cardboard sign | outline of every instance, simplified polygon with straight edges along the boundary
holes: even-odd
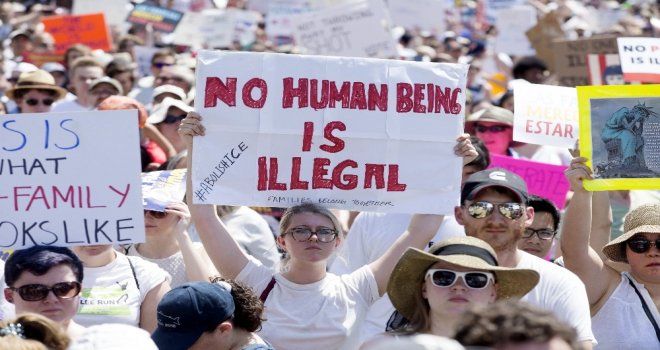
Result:
[[[309,201],[336,208],[389,212],[451,213],[458,202],[462,162],[453,152],[456,137],[463,129],[467,65],[439,64],[386,60],[230,52],[201,51],[198,56],[196,110],[202,115],[207,136],[194,138],[193,171],[193,200],[198,203],[285,207]]]
[[[390,34],[388,25],[383,27],[383,23],[387,23],[387,16],[382,7],[382,1],[370,0],[342,6],[333,7],[320,12],[314,12],[298,15],[293,18],[293,26],[295,43],[305,54],[354,57],[371,57],[388,58],[397,56],[395,39]]]
[[[515,84],[514,89],[514,120],[513,139],[522,142],[566,148],[573,148],[579,135],[578,128],[579,121],[578,114],[577,95],[575,88],[534,84]]]
[[[527,184],[529,193],[549,199],[560,209],[564,208],[566,200],[566,195],[570,188],[570,184],[564,175],[565,167],[561,166],[542,163],[505,156],[491,154],[491,163],[490,168],[499,167],[515,173],[523,178]]]
[[[619,37],[617,40],[624,80],[628,82],[660,83],[660,38],[643,38],[633,37],[625,38]]]
[[[555,54],[553,45],[553,41],[557,39],[565,38],[565,34],[562,28],[556,13],[554,11],[547,14],[539,20],[537,24],[525,32],[529,42],[536,51],[536,56],[543,60],[548,66],[551,71],[556,71],[555,64]]]
[[[586,59],[588,54],[617,54],[618,50],[615,37],[602,37],[600,38],[594,38],[574,40],[560,40],[554,42],[555,58],[555,66],[560,86],[587,86],[589,81]]]
[[[108,31],[103,13],[94,13],[96,14],[53,16],[49,16],[42,19],[44,30],[52,35],[55,42],[55,53],[62,54],[71,46],[75,44],[84,44],[94,49],[98,49],[108,51],[112,50],[111,38]]]
[[[532,6],[522,5],[511,8],[497,11],[496,23],[497,29],[497,35],[495,39],[495,51],[499,53],[506,53],[512,55],[525,56],[534,55],[535,51],[525,35],[526,31],[533,27],[537,23],[536,16],[536,11]]]
[[[583,181],[585,189],[592,191],[633,189],[660,189],[660,116],[657,111],[660,110],[660,85],[627,85],[625,86],[586,86],[577,88],[580,119],[580,151],[582,156],[590,160],[586,163],[592,168],[594,180]]]
[[[415,2],[415,6],[411,6],[410,1],[404,0],[388,0],[387,5],[393,25],[397,25],[409,29],[418,31],[425,30],[435,34],[442,34],[445,30],[445,18],[444,11],[446,0],[419,0]]]
[[[144,210],[164,211],[167,206],[171,203],[182,202],[185,194],[185,183],[186,169],[176,169],[177,170],[147,172],[142,174],[142,202]]]
[[[140,3],[135,6],[126,19],[127,22],[137,24],[151,24],[155,30],[167,33],[173,33],[183,16],[183,13],[178,11],[145,3]]]
[[[111,1],[103,0],[74,0],[73,3],[72,14],[76,15],[96,13],[101,12],[104,14],[106,22],[109,26],[113,25],[119,27],[123,25],[127,16],[131,9],[130,0],[115,0]]]
[[[36,245],[71,246],[75,245],[118,244],[144,241],[144,228],[140,188],[140,152],[136,110],[116,111],[90,111],[75,113],[43,113],[0,116],[0,233],[0,249],[20,249]],[[123,142],[116,142],[119,134]]]

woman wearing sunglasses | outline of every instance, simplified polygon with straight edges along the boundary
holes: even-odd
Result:
[[[70,337],[74,338],[83,332],[84,328],[72,320],[78,310],[83,275],[83,267],[81,262],[78,258],[70,249],[62,247],[35,246],[30,248],[15,251],[7,260],[4,273],[7,288],[4,289],[4,296],[7,301],[15,306],[15,314],[20,314],[30,312],[42,315],[56,322],[66,330]]]
[[[172,145],[177,153],[185,150],[185,145],[181,138],[177,132],[182,120],[185,118],[187,112],[192,111],[192,107],[181,100],[170,97],[165,97],[162,102],[154,106],[153,110],[147,121],[150,124],[155,126],[158,130]]]
[[[14,100],[18,106],[21,113],[39,113],[50,112],[54,102],[62,98],[67,94],[66,90],[56,85],[55,80],[51,74],[43,70],[38,70],[31,72],[25,72],[20,75],[14,88],[7,90],[5,94],[10,99]]]
[[[539,275],[535,270],[499,267],[494,250],[485,242],[475,237],[454,237],[434,244],[428,252],[415,248],[408,248],[396,265],[388,283],[387,292],[395,308],[408,320],[408,324],[395,332],[401,334],[427,333],[440,336],[453,337],[455,327],[461,315],[471,306],[490,304],[496,300],[511,299],[519,299],[535,287],[539,280]]]
[[[570,204],[566,211],[562,232],[561,244],[565,266],[581,278],[586,287],[592,315],[592,330],[598,342],[598,349],[658,349],[660,345],[660,231],[660,204],[649,204],[640,206],[629,212],[624,219],[624,233],[607,244],[602,250],[605,257],[614,262],[626,263],[630,270],[626,272],[619,272],[603,261],[588,243],[590,235],[601,235],[602,225],[592,225],[592,192],[587,192],[582,185],[583,180],[592,178],[592,171],[585,163],[587,158],[579,157],[574,159],[565,173],[574,191]],[[609,227],[605,233],[609,235]]]

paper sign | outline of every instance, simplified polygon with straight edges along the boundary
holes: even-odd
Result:
[[[624,85],[625,83],[618,54],[589,54],[587,57],[587,62],[589,78],[589,85]]]
[[[490,154],[491,160],[490,168],[499,167],[517,174],[523,178],[527,185],[529,193],[549,199],[560,209],[564,208],[566,200],[566,195],[570,188],[570,184],[564,176],[565,167],[561,166],[542,163],[505,156]]]
[[[145,3],[142,3],[135,5],[134,9],[130,12],[126,21],[130,23],[139,24],[151,24],[155,30],[167,33],[172,33],[175,29],[183,17],[183,13],[178,11]]]
[[[535,51],[525,35],[526,31],[531,28],[537,23],[536,16],[536,10],[530,6],[521,6],[523,5],[507,9],[498,11],[496,19],[497,35],[495,39],[495,51],[499,53],[506,53],[511,55],[524,56],[534,55]]]
[[[534,84],[515,84],[514,89],[514,121],[513,140],[522,142],[566,148],[573,148],[579,135],[578,128],[578,115],[577,96],[575,88]]]
[[[84,44],[94,49],[98,49],[111,52],[112,48],[111,39],[102,13],[95,14],[56,16],[49,16],[42,19],[44,30],[52,35],[55,42],[55,53],[63,53],[71,46],[75,44]]]
[[[153,56],[159,49],[155,47],[141,46],[134,46],[133,51],[134,51],[135,59],[137,66],[138,75],[142,77],[152,75],[151,68],[151,60]]]
[[[140,188],[140,157],[136,110],[90,111],[74,113],[43,113],[0,116],[0,244],[0,249],[20,249],[36,245],[68,246],[93,244],[119,244],[144,241],[144,228]],[[121,136],[122,142],[117,142],[117,136]]]
[[[586,163],[592,168],[594,180],[584,181],[584,187],[591,191],[635,189],[660,189],[660,114],[660,85],[627,85],[625,86],[586,86],[577,88],[580,119],[580,151],[582,156],[590,160]]]
[[[625,38],[619,37],[617,40],[623,75],[625,81],[630,82],[660,83],[660,38],[647,38],[631,37]]]
[[[594,38],[574,40],[560,40],[554,42],[555,58],[555,66],[559,82],[559,85],[572,87],[588,85],[589,80],[586,59],[587,54],[617,54],[618,50],[615,37],[604,37],[602,38]]]
[[[295,42],[305,54],[354,57],[371,57],[388,58],[397,56],[396,44],[389,31],[389,27],[382,24],[387,22],[387,16],[382,7],[382,1],[371,0],[342,6],[333,7],[320,12],[315,12],[298,15],[292,18]]]
[[[388,0],[387,5],[393,25],[401,26],[408,29],[420,31],[425,30],[435,34],[442,34],[444,31],[445,16],[444,12],[445,4],[445,0],[420,0],[416,1],[414,6],[407,0]]]
[[[111,1],[103,0],[74,0],[73,5],[72,14],[77,15],[103,12],[107,25],[114,25],[119,27],[124,24],[127,16],[131,9],[130,0],[115,0]]]
[[[428,63],[370,59],[213,51],[201,51],[198,57],[196,110],[202,115],[207,136],[194,138],[193,171],[193,200],[198,203],[279,207],[287,207],[308,201],[331,207],[362,211],[440,213],[450,214],[458,202],[462,161],[452,153],[456,138],[463,128],[467,65]]]
[[[554,11],[543,16],[536,25],[525,32],[529,42],[535,50],[537,56],[547,64],[551,71],[556,71],[555,66],[555,54],[553,44],[553,40],[565,38],[565,34],[561,26],[558,17]]]
[[[171,203],[182,202],[185,194],[185,181],[186,169],[177,169],[168,171],[155,171],[142,174],[142,202],[144,210],[164,211],[167,206]]]

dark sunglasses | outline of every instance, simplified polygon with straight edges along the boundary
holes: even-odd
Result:
[[[468,206],[468,212],[470,216],[477,219],[481,219],[486,217],[492,214],[495,207],[497,206],[499,213],[505,217],[511,220],[515,220],[519,218],[523,215],[524,211],[523,205],[519,203],[502,203],[496,204],[488,202],[474,202]]]
[[[182,116],[168,114],[162,122],[162,123],[169,124],[174,124],[174,123],[182,121],[184,118],[185,120],[186,115],[182,115]]]
[[[657,249],[660,250],[660,238],[656,239],[655,242],[649,240],[645,238],[633,238],[629,240],[628,239],[627,244],[633,252],[640,254],[645,253],[649,251],[652,245]]]
[[[35,106],[39,104],[40,103],[45,106],[50,106],[56,101],[53,99],[48,98],[46,99],[40,100],[32,98],[25,100],[26,104],[30,106]]]
[[[448,288],[454,285],[458,279],[458,277],[461,277],[465,283],[465,285],[472,289],[483,289],[488,285],[490,281],[495,282],[494,274],[490,272],[459,272],[442,269],[428,269],[425,276],[426,279],[431,278],[431,282],[438,287]]]
[[[185,82],[185,79],[181,78],[182,77],[168,76],[160,76],[156,79],[160,82],[162,82],[173,81],[181,83],[181,82]]]
[[[152,64],[152,66],[158,68],[158,69],[162,69],[163,67],[172,66],[174,65],[170,63],[156,62]]]
[[[504,125],[498,125],[488,126],[480,125],[476,125],[475,130],[480,133],[484,133],[488,132],[495,133],[499,133],[504,131],[510,128],[510,126]]]
[[[152,216],[153,218],[157,219],[161,219],[167,216],[169,214],[166,212],[157,211],[149,210],[144,210],[144,216],[148,215],[148,214]]]
[[[555,235],[556,231],[548,229],[540,229],[536,230],[531,228],[526,228],[523,233],[522,238],[530,238],[535,234],[542,240],[548,240],[552,239]]]
[[[312,229],[308,227],[304,227],[296,227],[291,229],[284,234],[291,234],[294,240],[301,242],[305,242],[311,239],[312,235],[316,235],[319,242],[326,243],[333,242],[336,238],[338,233],[335,229],[324,227],[317,228],[317,231],[312,231]]]
[[[45,299],[51,290],[54,294],[54,295],[61,299],[70,299],[78,295],[81,290],[81,283],[74,281],[70,282],[65,282],[57,283],[49,287],[42,284],[30,284],[15,288],[11,287],[10,289],[18,292],[19,296],[26,301],[40,301]]]

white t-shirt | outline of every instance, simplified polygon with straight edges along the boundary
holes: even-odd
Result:
[[[89,111],[93,109],[86,107],[79,104],[77,99],[73,100],[68,100],[64,99],[54,104],[50,112],[74,112]]]
[[[408,227],[412,214],[393,214],[362,212],[356,218],[340,250],[329,271],[339,275],[353,272],[359,268],[374,261],[384,254]],[[365,322],[361,325],[360,338],[361,343],[384,331],[388,320],[395,309],[386,293],[385,295],[370,307]],[[464,236],[464,228],[456,222],[453,216],[446,216],[433,239],[427,247],[438,241],[457,236]]]
[[[129,258],[122,254],[117,253],[116,259],[108,265],[94,268],[84,267],[83,288],[80,299],[80,307],[74,321],[83,326],[88,327],[94,325],[106,323],[118,323],[139,326],[141,305],[149,291],[163,282],[170,279],[169,274],[154,264],[137,257],[129,257],[134,269],[129,265]]]
[[[221,219],[227,227],[228,231],[234,239],[245,252],[258,260],[265,266],[274,271],[278,271],[280,259],[280,255],[277,249],[274,236],[267,221],[258,213],[249,207],[241,206],[238,209],[231,213],[223,216]]]
[[[540,274],[540,280],[536,287],[520,300],[537,306],[543,309],[553,311],[557,317],[565,322],[576,330],[578,337],[578,341],[591,341],[595,343],[591,327],[591,318],[589,304],[584,284],[577,276],[567,269],[530,254],[521,251],[523,257],[516,267],[535,270]]]
[[[133,244],[129,246],[126,256],[135,256],[157,265],[168,273],[171,278],[170,285],[172,289],[184,283],[189,282],[185,270],[185,265],[181,251],[179,251],[169,257],[158,259],[151,259],[140,254],[137,249],[137,244]],[[198,242],[193,242],[193,246],[195,250],[200,251],[204,249],[202,244]]]
[[[276,349],[296,350],[323,349],[340,349],[353,350],[358,348],[358,339],[355,326],[362,322],[369,306],[379,298],[377,283],[371,270],[367,265],[352,273],[340,276],[328,273],[324,279],[318,282],[302,285],[291,282],[278,273],[274,275],[276,282],[265,302],[265,321],[259,334]],[[273,277],[272,270],[251,259],[244,269],[240,272],[236,279],[252,287],[257,295],[261,295]]]

